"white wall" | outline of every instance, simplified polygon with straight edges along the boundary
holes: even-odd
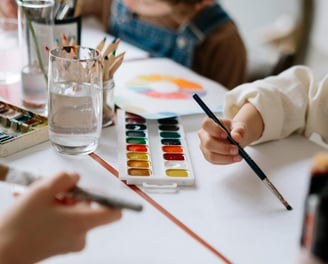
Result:
[[[328,11],[328,0],[316,0],[316,13],[314,26],[311,39],[311,44],[307,64],[314,70],[316,78],[322,78],[328,71],[328,15],[327,17]]]
[[[299,4],[300,0],[219,0],[223,7],[226,9],[237,25],[246,45],[248,52],[248,63],[249,77],[270,75],[273,68],[276,64],[280,56],[279,50],[275,49],[271,46],[265,45],[260,41],[258,35],[259,31],[266,32],[269,26],[272,32],[272,26],[276,27],[277,20],[281,21],[280,17],[288,18],[292,24],[297,22],[299,13]]]
[[[235,20],[239,28],[242,35],[251,51],[251,60],[254,60],[252,53],[256,53],[257,46],[255,37],[255,33],[259,29],[274,22],[274,19],[282,15],[287,15],[291,17],[298,18],[300,4],[302,0],[218,0],[225,8]],[[316,8],[315,13],[315,17],[308,55],[305,64],[309,66],[314,70],[316,78],[322,78],[328,71],[328,0],[315,0],[315,4]],[[270,54],[266,53],[263,55],[269,58]],[[260,51],[259,55],[264,53]]]
[[[293,17],[297,17],[299,12],[299,5],[300,0],[218,0],[225,8],[234,19],[242,33],[246,38],[255,31],[262,27],[273,23],[278,16],[287,15]]]

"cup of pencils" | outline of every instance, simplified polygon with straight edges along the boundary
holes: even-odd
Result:
[[[110,126],[114,124],[115,117],[114,90],[115,85],[114,76],[115,73],[121,65],[124,59],[125,52],[119,53],[121,54],[116,55],[116,51],[121,40],[114,38],[112,42],[105,48],[106,38],[103,38],[96,48],[98,50],[102,53],[103,75],[103,117],[102,126],[106,127]]]

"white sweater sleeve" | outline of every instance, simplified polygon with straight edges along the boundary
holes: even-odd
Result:
[[[226,93],[225,97],[224,116],[228,118],[233,118],[241,107],[246,101],[252,103],[258,110],[261,114],[264,122],[264,130],[262,136],[256,143],[268,141],[286,137],[295,132],[303,134],[308,137],[314,132],[319,133],[326,142],[328,139],[328,81],[326,77],[319,85],[315,83],[310,69],[304,66],[295,66],[285,71],[279,75],[266,78],[266,79],[244,84]]]

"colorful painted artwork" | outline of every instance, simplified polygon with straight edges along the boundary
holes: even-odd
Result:
[[[202,111],[192,98],[192,94],[196,93],[206,101],[213,111],[221,112],[223,99],[222,95],[225,91],[225,88],[215,82],[197,74],[190,70],[168,59],[159,58],[161,59],[154,58],[154,59],[141,60],[128,62],[123,63],[123,64],[115,76],[115,103],[121,108],[128,112],[134,113],[150,119],[157,119],[189,114],[202,113]]]
[[[193,93],[197,93],[201,96],[205,96],[206,91],[202,85],[188,80],[183,78],[177,77],[171,75],[153,74],[147,75],[140,75],[129,81],[126,84],[129,89],[153,98],[160,98],[169,100],[172,99],[190,99]]]

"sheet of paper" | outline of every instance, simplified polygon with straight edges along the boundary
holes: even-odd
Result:
[[[151,59],[124,63],[114,76],[116,85],[115,90],[115,103],[120,107],[127,111],[152,119],[156,119],[178,115],[185,115],[197,113],[201,113],[202,109],[198,105],[192,98],[192,93],[197,93],[214,112],[221,112],[222,108],[223,98],[222,94],[226,91],[224,87],[213,81],[201,76],[169,59],[161,58],[153,58]]]

